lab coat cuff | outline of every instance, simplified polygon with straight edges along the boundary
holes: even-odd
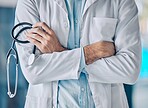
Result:
[[[81,72],[85,73],[84,68],[85,70],[86,65],[85,60],[84,51],[83,47],[79,48],[81,49],[81,55],[79,68],[78,76],[80,76]]]
[[[80,67],[79,71],[82,72],[86,65],[85,61],[84,50],[82,46],[81,48],[81,56],[80,63]]]
[[[77,56],[76,54],[77,58],[74,58],[73,62],[74,60],[73,65],[76,65],[74,67],[76,68],[73,68],[72,73],[71,75],[72,79],[79,79],[81,71],[80,72],[81,59],[81,55],[82,51],[81,48],[77,48],[75,49],[77,53],[76,52]]]

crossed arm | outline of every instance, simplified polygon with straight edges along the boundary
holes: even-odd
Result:
[[[43,53],[45,54],[46,53],[61,52],[69,49],[67,49],[62,46],[57,38],[56,34],[55,33],[51,28],[46,25],[46,23],[41,22],[37,22],[33,27],[26,35],[27,36],[27,40],[31,42],[32,44],[36,45],[39,50]],[[113,55],[115,54],[115,50],[114,43],[105,41],[100,41],[102,42],[97,42],[86,46],[84,47],[84,51],[85,61],[87,65],[91,64],[97,60],[104,57],[108,57]]]
[[[138,11],[134,0],[121,0],[120,4],[118,20],[117,31],[115,35],[114,42],[116,46],[116,55],[112,56],[114,54],[115,50],[114,44],[109,42],[100,42],[94,43],[84,47],[84,53],[86,64],[90,64],[85,67],[85,68],[89,75],[89,82],[110,83],[120,83],[133,84],[138,77],[140,69],[141,59],[141,45],[139,29],[138,16]],[[29,44],[23,45],[16,43],[16,47],[18,51],[19,61],[20,59],[20,65],[23,73],[28,82],[32,84],[37,84],[60,80],[74,79],[78,79],[79,75],[79,69],[80,65],[79,65],[81,57],[81,49],[77,48],[72,50],[64,49],[56,37],[55,33],[47,26],[43,23],[37,23],[34,27],[27,35],[30,42],[36,45],[43,54],[37,57],[34,63],[30,66],[28,66],[28,59],[32,51],[33,45]],[[32,0],[18,0],[18,3],[16,9],[15,24],[24,21],[30,22],[34,24],[35,23],[40,21],[40,17],[39,17],[35,2],[32,2]],[[37,28],[41,26],[44,30],[44,32]],[[98,59],[102,57],[106,57],[107,58]],[[23,34],[22,36],[23,40],[24,38]],[[92,62],[97,61],[94,63]]]

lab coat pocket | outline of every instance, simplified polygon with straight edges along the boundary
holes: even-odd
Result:
[[[94,43],[100,41],[108,41],[113,42],[113,39],[115,34],[117,22],[118,20],[114,18],[105,18],[93,17],[92,25],[90,29],[90,36],[89,34],[90,43]]]
[[[23,108],[52,108],[52,99],[47,97],[36,97],[30,96],[26,96],[26,100],[25,107]]]

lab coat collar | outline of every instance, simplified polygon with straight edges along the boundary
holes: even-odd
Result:
[[[98,0],[86,0],[86,5],[85,3],[83,14],[82,13],[83,17],[89,7],[96,1]]]
[[[55,0],[55,1],[64,11],[68,16],[68,13],[65,2],[64,0]],[[84,7],[83,15],[84,15],[89,7],[96,1],[98,0],[86,0],[86,3]]]
[[[82,13],[83,17],[89,7],[95,2],[98,0],[86,0],[86,5],[85,3],[83,14]]]
[[[64,11],[68,16],[68,13],[65,2],[64,0],[55,0],[55,1]]]

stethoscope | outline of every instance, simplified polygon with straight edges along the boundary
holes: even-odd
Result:
[[[11,32],[11,36],[13,40],[10,48],[8,51],[6,58],[7,68],[7,83],[8,91],[7,93],[10,98],[11,98],[15,97],[17,90],[18,76],[18,72],[19,60],[17,51],[15,47],[15,42],[23,44],[31,43],[30,42],[26,40],[26,41],[19,40],[18,38],[23,31],[27,30],[32,28],[32,24],[31,24],[27,22],[23,22],[21,23],[20,23],[14,26]],[[16,72],[15,81],[15,86],[14,93],[11,92],[10,87],[10,81],[9,77],[10,69],[9,71],[10,67],[10,65],[9,67],[11,57],[14,57],[16,66],[15,67],[15,74]],[[33,63],[35,59],[35,56],[36,46],[34,45],[32,53],[29,57],[28,61],[28,65],[34,64]],[[16,29],[20,27],[20,26],[23,27],[21,26],[26,26],[24,27],[17,32],[15,36],[15,33]],[[12,53],[13,51],[14,53],[14,54]]]

